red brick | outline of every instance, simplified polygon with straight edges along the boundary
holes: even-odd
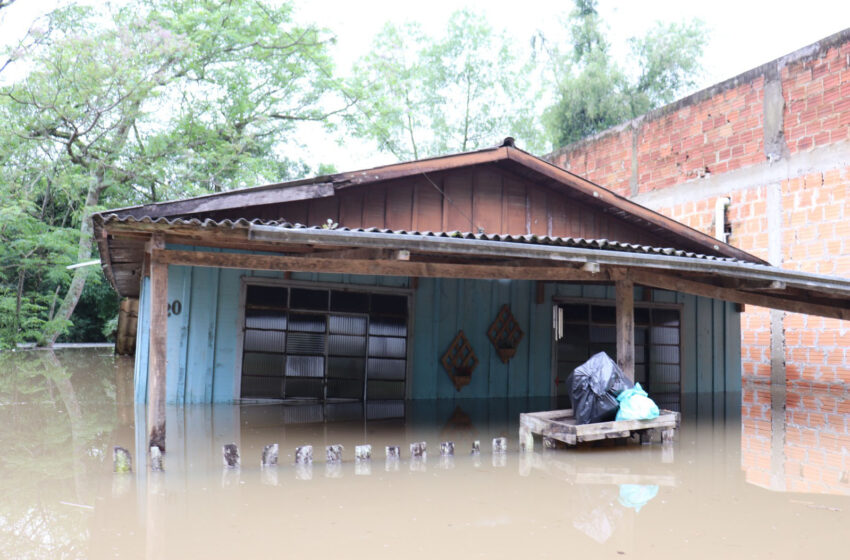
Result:
[[[638,146],[639,192],[644,193],[694,181],[697,173],[707,166],[714,177],[764,161],[762,122],[763,77],[643,122]],[[782,244],[786,268],[850,276],[850,175],[847,168],[812,172],[804,177],[792,176],[783,182]],[[789,64],[781,70],[782,88],[787,101],[785,109],[785,137],[792,154],[850,140],[850,42],[806,62]],[[850,351],[850,325],[826,327],[822,320],[789,314],[786,319],[786,374],[794,383],[805,381],[850,383]],[[607,134],[560,159],[576,172],[625,195],[629,192],[631,129]],[[765,186],[733,192],[729,216],[733,225],[732,243],[759,256],[767,256]],[[768,376],[770,372],[767,348],[770,339],[766,313],[749,305],[742,319],[742,371],[745,376]],[[661,211],[703,232],[711,229],[713,199],[690,201]],[[746,415],[763,414],[764,410],[747,410]]]

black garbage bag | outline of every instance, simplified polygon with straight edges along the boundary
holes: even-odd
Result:
[[[567,380],[570,397],[575,417],[576,424],[584,424],[610,421],[614,420],[619,406],[616,396],[624,390],[633,387],[633,383],[629,381],[616,363],[604,352],[599,352],[583,364],[575,369]]]

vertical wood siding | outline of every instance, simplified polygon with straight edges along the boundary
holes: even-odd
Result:
[[[413,399],[439,399],[548,397],[555,393],[552,372],[552,298],[614,300],[613,286],[544,283],[542,304],[537,304],[537,287],[534,281],[421,279],[413,295],[411,357],[408,396]],[[284,273],[173,266],[169,267],[169,304],[178,298],[182,304],[181,314],[168,316],[167,399],[169,403],[233,402],[236,377],[242,372],[238,359],[241,278],[256,277],[283,279]],[[682,406],[685,413],[700,417],[726,417],[740,410],[740,397],[735,395],[740,386],[740,317],[733,304],[652,289],[652,301],[681,304],[681,336]],[[463,329],[479,360],[470,384],[457,392],[439,360],[458,331]],[[525,333],[515,356],[506,365],[501,362],[487,337],[487,330],[502,305],[507,303]],[[139,332],[135,385],[136,401],[146,401],[149,310],[149,285],[143,280],[139,311]],[[291,275],[292,280],[325,283],[340,283],[363,286],[408,287],[408,277],[380,277],[296,272]],[[636,288],[636,300],[643,300],[642,288]]]
[[[554,190],[492,166],[478,166],[422,176],[388,181],[363,186],[343,188],[331,197],[199,214],[199,218],[230,219],[243,218],[282,219],[295,223],[317,226],[327,223],[328,218],[348,228],[370,227],[422,231],[467,231],[521,235],[528,234],[615,240],[632,243],[668,246],[662,239],[570,197],[567,190]]]

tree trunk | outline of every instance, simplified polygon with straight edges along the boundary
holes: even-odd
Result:
[[[97,170],[87,193],[80,230],[80,236],[77,257],[77,262],[83,262],[91,259],[93,240],[92,236],[93,228],[91,213],[98,203],[100,195],[103,189],[103,172],[101,168]],[[89,272],[91,267],[81,267],[75,269],[70,286],[59,308],[56,312],[54,319],[69,320],[81,296]],[[44,337],[40,344],[51,348],[62,333],[61,325],[51,321],[44,333]]]
[[[19,271],[16,298],[16,308],[15,313],[13,335],[14,339],[17,343],[20,327],[20,317],[25,276],[25,272],[22,267]]]
[[[93,226],[91,214],[99,203],[101,194],[107,185],[105,181],[107,166],[115,161],[125,144],[130,128],[134,123],[141,104],[141,98],[136,100],[131,104],[116,131],[116,135],[112,149],[107,151],[112,155],[103,162],[95,163],[92,180],[87,192],[85,203],[82,213],[77,259],[78,264],[91,259],[93,239]],[[75,270],[70,286],[56,314],[56,319],[69,320],[81,296],[89,271],[89,267],[80,267]],[[39,344],[51,348],[63,330],[60,322],[50,321]]]

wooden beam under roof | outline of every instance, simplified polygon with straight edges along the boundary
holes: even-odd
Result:
[[[131,216],[136,218],[151,217],[189,216],[193,214],[212,212],[237,208],[292,202],[333,196],[335,192],[333,183],[319,182],[313,184],[293,185],[285,184],[243,189],[185,199],[108,211],[123,216]]]
[[[357,259],[324,258],[319,256],[293,256],[169,250],[157,250],[155,255],[159,262],[178,265],[255,270],[317,272],[393,276],[408,276],[448,278],[509,279],[532,279],[566,281],[599,281],[599,276],[564,265],[552,267],[515,266],[443,263],[399,260],[393,257],[382,259],[361,258]]]
[[[799,313],[846,320],[850,320],[850,308],[833,305],[814,303],[808,300],[799,300],[773,295],[744,291],[737,289],[724,287],[688,279],[668,273],[664,274],[653,271],[639,270],[632,270],[629,275],[637,284],[742,304],[747,304]]]
[[[315,259],[311,261],[277,262],[272,270],[295,269],[296,264],[311,271],[418,276],[435,276],[474,278],[521,278],[539,280],[596,282],[607,279],[603,274],[578,276],[574,267],[593,262],[604,271],[613,268],[627,268],[642,272],[646,281],[642,282],[635,276],[635,281],[648,286],[674,290],[740,303],[850,320],[850,280],[733,261],[553,245],[403,234],[316,229],[236,226],[202,228],[188,224],[170,224],[146,222],[117,222],[108,226],[117,235],[150,235],[155,232],[165,233],[167,242],[204,245],[247,250],[285,251],[284,258],[298,258],[298,252]],[[382,268],[376,268],[375,261],[359,259],[360,269],[356,273],[347,265],[341,270],[345,258],[336,258],[336,263],[330,263],[334,251],[339,256],[381,256]],[[389,255],[398,250],[411,251],[410,262],[393,260]],[[262,255],[255,255],[237,268],[252,269]],[[323,252],[332,251],[324,260],[316,260]],[[485,267],[475,271],[464,263]],[[116,279],[126,271],[116,271]],[[133,274],[132,266],[125,272]],[[113,267],[128,266],[115,263]]]
[[[559,264],[531,261],[526,264],[505,265],[465,263],[431,262],[419,260],[398,260],[389,253],[381,258],[326,258],[316,255],[263,255],[234,253],[159,250],[154,252],[158,261],[167,264],[253,270],[293,271],[398,276],[480,279],[519,279],[567,282],[600,282],[622,277],[624,271],[628,270],[628,277],[637,284],[745,304],[749,304],[820,316],[850,320],[850,307],[810,302],[806,299],[794,299],[733,289],[650,270],[629,269],[621,267],[607,268],[599,273],[586,272],[563,263]]]

